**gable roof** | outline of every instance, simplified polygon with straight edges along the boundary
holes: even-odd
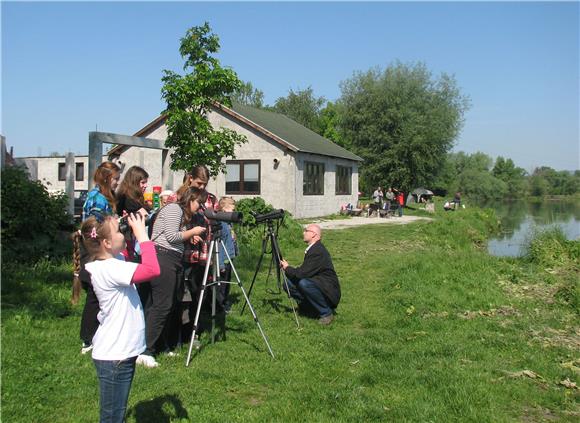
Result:
[[[230,108],[216,102],[215,108],[240,122],[249,126],[284,147],[296,152],[302,152],[342,158],[355,161],[364,161],[360,157],[314,132],[282,114],[236,103]],[[134,134],[134,136],[145,137],[165,122],[165,116],[161,115]],[[109,150],[108,155],[117,155],[126,150],[129,146],[118,145]]]
[[[343,158],[356,161],[362,161],[363,159],[331,141],[282,114],[268,110],[260,109],[244,105],[235,102],[232,107],[233,111],[239,114],[282,139],[294,147],[297,151],[335,157]]]

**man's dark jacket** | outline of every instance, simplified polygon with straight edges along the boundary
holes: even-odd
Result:
[[[308,279],[315,283],[320,289],[330,304],[332,308],[336,308],[340,300],[341,294],[339,281],[332,262],[329,252],[319,240],[308,249],[308,251],[305,256],[303,264],[297,268],[288,266],[285,271],[288,277],[292,280],[297,282],[301,279]]]

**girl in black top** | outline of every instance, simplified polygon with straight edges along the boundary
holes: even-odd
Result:
[[[117,212],[121,217],[125,212],[129,214],[134,213],[142,209],[148,212],[149,208],[146,204],[144,198],[144,193],[147,187],[149,175],[144,169],[138,166],[133,166],[128,169],[123,180],[120,185],[116,193],[117,203]]]

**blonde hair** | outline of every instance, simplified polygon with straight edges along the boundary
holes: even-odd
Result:
[[[236,207],[235,206],[236,202],[235,201],[232,197],[222,197],[219,201],[219,208],[222,209],[225,207],[230,206]]]
[[[80,229],[82,238],[83,244],[88,253],[89,253],[90,261],[94,261],[101,251],[101,241],[112,238],[112,221],[115,219],[111,216],[107,216],[100,223],[95,216],[91,216],[83,222]]]

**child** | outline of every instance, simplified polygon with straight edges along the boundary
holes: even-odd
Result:
[[[145,350],[145,322],[142,306],[134,284],[149,280],[160,275],[160,270],[153,242],[149,241],[142,216],[129,215],[128,221],[138,242],[141,244],[142,264],[121,261],[116,258],[121,252],[125,245],[123,234],[119,232],[117,218],[99,215],[89,217],[81,226],[82,239],[90,260],[85,267],[91,278],[91,282],[100,307],[98,318],[100,324],[93,339],[92,356],[99,381],[100,401],[100,422],[123,422],[135,367],[137,356]]]
[[[120,177],[121,169],[115,164],[111,162],[103,162],[98,167],[93,177],[95,185],[87,194],[87,198],[83,206],[83,210],[82,217],[83,221],[87,219],[92,215],[108,215],[116,213],[116,204],[115,191]],[[83,235],[77,234],[76,236],[75,245],[79,246],[79,250],[75,250],[75,269],[83,288],[86,292],[86,300],[81,317],[80,336],[83,343],[81,349],[81,354],[87,354],[92,348],[92,339],[99,325],[97,317],[99,310],[99,305],[90,282],[90,278],[87,274],[84,267],[88,258],[87,253],[79,239]]]
[[[235,234],[230,223],[220,222],[221,228],[221,239],[230,258],[233,259],[237,254],[237,247]],[[221,279],[225,281],[231,281],[231,264],[220,242],[219,249],[219,266]],[[220,284],[218,296],[219,303],[226,313],[229,313],[231,306],[229,299],[230,283]],[[219,207],[222,212],[231,212],[235,211],[235,202],[233,198],[229,197],[222,197],[219,202]]]

